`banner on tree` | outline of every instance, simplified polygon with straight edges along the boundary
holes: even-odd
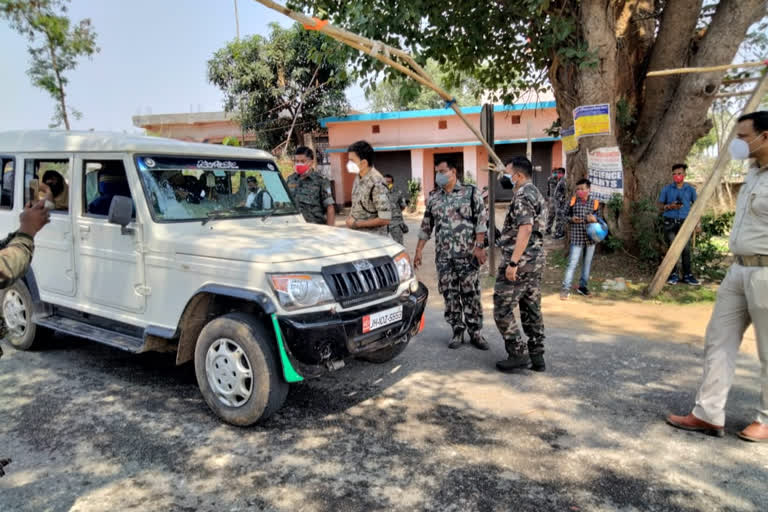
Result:
[[[606,147],[596,149],[588,152],[588,176],[591,183],[591,193],[592,197],[606,203],[616,194],[623,196],[623,170],[621,153],[618,147]]]
[[[587,136],[607,135],[611,134],[610,104],[598,104],[596,105],[586,105],[575,108],[573,112],[574,118],[575,135],[576,139]]]
[[[567,153],[572,153],[578,150],[578,142],[575,136],[575,128],[573,127],[561,129],[561,137],[564,150]]]

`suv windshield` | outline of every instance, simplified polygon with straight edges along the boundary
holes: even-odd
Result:
[[[136,160],[143,187],[154,219],[158,221],[184,221],[239,217],[261,217],[273,215],[294,215],[298,213],[292,201],[279,171],[273,162],[266,160],[220,160],[202,157],[183,157],[139,156]]]

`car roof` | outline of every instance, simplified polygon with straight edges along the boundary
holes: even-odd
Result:
[[[274,159],[267,151],[213,144],[188,142],[159,137],[123,134],[119,133],[87,131],[39,130],[0,132],[0,153],[77,152],[122,152],[156,154],[190,155],[240,159],[256,158],[261,159]]]

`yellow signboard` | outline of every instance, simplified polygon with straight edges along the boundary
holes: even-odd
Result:
[[[569,127],[571,128],[562,129],[560,133],[564,150],[567,153],[572,153],[578,150],[578,141],[575,136],[575,127]]]
[[[575,137],[578,139],[586,136],[611,135],[610,104],[599,104],[597,105],[590,105],[580,106],[574,109],[574,121]]]

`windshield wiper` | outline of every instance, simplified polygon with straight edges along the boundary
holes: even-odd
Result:
[[[282,212],[286,212],[289,214],[294,214],[298,213],[298,211],[292,208],[278,208],[280,209],[275,209],[268,211],[268,213],[262,217],[262,222],[266,222],[272,215],[279,211]]]
[[[238,213],[237,209],[231,208],[233,209],[217,210],[211,211],[207,213],[207,218],[202,220],[202,225],[207,224],[210,220],[226,218]]]

